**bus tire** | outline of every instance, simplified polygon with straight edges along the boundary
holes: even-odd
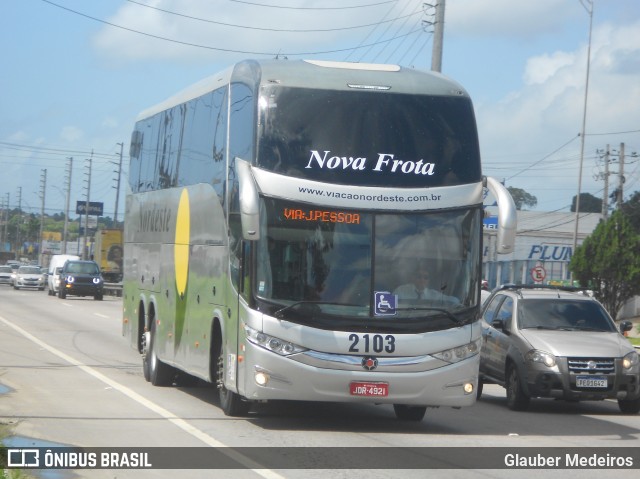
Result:
[[[224,370],[224,355],[220,346],[217,360],[216,375],[216,384],[218,391],[220,406],[226,416],[246,416],[250,407],[250,403],[245,400],[239,395],[227,389],[224,384],[225,371]]]
[[[162,362],[156,355],[154,346],[156,333],[156,329],[155,320],[151,322],[150,342],[147,353],[142,360],[147,362],[147,366],[143,364],[143,367],[147,367],[149,379],[152,385],[161,387],[171,385],[175,374],[174,368]]]
[[[481,398],[483,390],[483,383],[484,385],[482,378],[478,378],[478,381],[476,391],[476,399],[478,400]]]
[[[393,404],[394,411],[396,415],[397,419],[405,421],[422,421],[425,415],[426,411],[426,406],[418,406],[399,404]]]

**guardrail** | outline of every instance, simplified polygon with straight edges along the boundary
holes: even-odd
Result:
[[[122,283],[104,283],[103,289],[105,294],[112,296],[122,297],[122,290],[123,288]]]

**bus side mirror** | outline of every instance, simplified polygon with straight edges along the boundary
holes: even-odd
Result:
[[[514,202],[508,190],[497,180],[491,177],[485,177],[486,186],[496,199],[498,210],[498,226],[496,252],[499,254],[504,254],[513,253],[515,246],[515,240],[517,225],[517,210]]]
[[[259,198],[258,189],[252,174],[250,164],[246,161],[236,157],[235,160],[239,184],[239,204],[243,238],[249,241],[254,241],[260,238],[260,231],[259,227],[260,223],[259,214]]]

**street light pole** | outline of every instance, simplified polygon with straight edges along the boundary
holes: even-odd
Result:
[[[579,224],[580,201],[582,182],[582,178],[584,158],[586,119],[587,111],[587,105],[589,81],[591,44],[592,32],[593,8],[593,0],[580,0],[582,4],[588,12],[590,20],[589,25],[589,34],[587,56],[586,81],[584,99],[583,114],[581,136],[581,148],[579,168],[578,186],[578,190],[576,198],[575,207],[574,238],[573,236],[573,252],[574,254],[577,247],[578,228]],[[588,6],[585,5],[585,1]]]

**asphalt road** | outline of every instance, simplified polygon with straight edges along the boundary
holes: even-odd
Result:
[[[523,447],[540,448],[599,447],[602,454],[615,455],[617,447],[640,448],[640,415],[622,416],[614,401],[576,403],[548,400],[533,400],[530,410],[521,414],[506,409],[504,389],[487,384],[483,397],[474,407],[429,409],[422,423],[398,422],[391,406],[281,402],[258,405],[248,418],[229,418],[220,411],[213,388],[157,388],[144,381],[139,354],[128,346],[121,334],[122,298],[105,297],[104,301],[72,297],[62,300],[37,291],[12,289],[0,285],[0,422],[10,425],[9,447],[72,446],[98,448],[129,448],[276,447],[281,451],[295,451],[295,447],[312,447],[309,459],[314,469],[280,469],[265,457],[263,463],[237,449],[224,449],[247,469],[227,470],[135,470],[115,469],[39,471],[42,478],[92,477],[101,478],[225,477],[246,478],[366,478],[485,477],[496,478],[533,477],[583,478],[594,477],[637,478],[640,464],[634,464],[635,469],[586,469],[566,468],[562,470],[457,469],[456,458],[443,458],[452,469],[333,469],[333,460],[344,460],[344,447],[375,447],[380,456],[399,453],[392,447],[469,447],[467,455],[482,447],[503,448],[507,451]],[[334,447],[332,458],[318,448]],[[359,464],[363,458],[353,455],[354,464]]]

